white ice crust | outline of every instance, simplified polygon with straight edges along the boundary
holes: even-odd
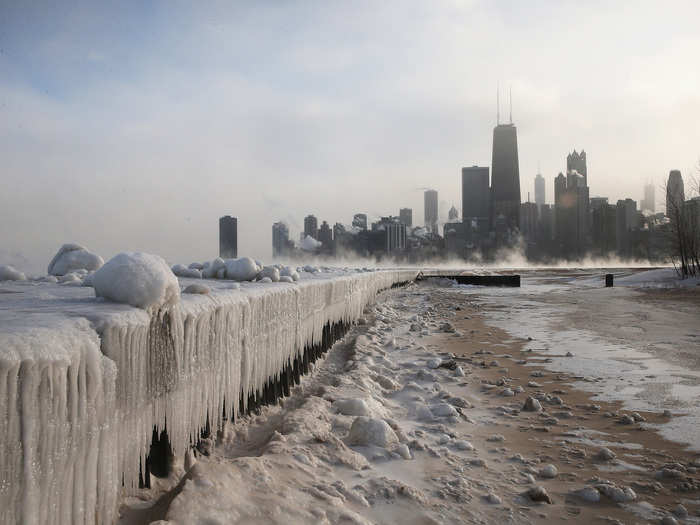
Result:
[[[90,252],[87,248],[77,244],[63,244],[49,264],[48,269],[48,274],[51,275],[61,276],[77,270],[85,270],[89,272],[97,270],[104,264],[104,260],[100,256]]]
[[[139,465],[145,460],[154,426],[162,429],[166,422],[174,453],[180,457],[209,421],[213,429],[221,427],[224,405],[229,415],[273,378],[308,346],[321,343],[325,323],[356,320],[378,291],[416,277],[416,270],[393,270],[369,272],[304,273],[297,283],[244,283],[239,286],[225,281],[205,281],[212,290],[207,294],[184,294],[177,306],[158,310],[152,306],[172,304],[180,293],[177,279],[160,256],[125,252],[112,259],[92,276],[96,294],[119,302],[107,302],[93,296],[90,287],[67,287],[57,283],[5,282],[2,287],[14,293],[0,293],[0,480],[8,482],[0,490],[3,520],[9,523],[113,523],[120,489],[127,492],[138,485]],[[151,309],[131,308],[128,304]]]
[[[172,306],[179,301],[180,291],[178,280],[162,258],[156,255],[136,252],[124,252],[115,256],[94,274],[92,281],[96,296],[103,297],[112,301],[146,309],[153,308],[157,309]]]

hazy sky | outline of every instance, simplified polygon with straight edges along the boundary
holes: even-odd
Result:
[[[157,252],[173,263],[213,258],[218,253],[218,216],[230,213],[239,217],[239,254],[270,258],[272,222],[285,219],[296,237],[308,212],[327,222],[349,223],[355,211],[377,215],[398,214],[399,207],[413,207],[415,222],[423,223],[422,187],[437,188],[440,201],[461,209],[460,168],[465,165],[490,165],[497,82],[502,86],[502,118],[507,118],[507,87],[513,85],[513,120],[517,124],[523,200],[532,189],[538,163],[547,181],[547,202],[551,201],[554,175],[565,168],[566,154],[574,148],[587,150],[591,195],[640,199],[645,180],[661,184],[671,168],[689,172],[700,159],[700,1],[681,2],[384,1],[306,2],[277,1],[241,3],[141,2],[109,8],[58,1],[59,7],[31,2],[0,2],[0,260],[41,271],[62,242],[80,242],[107,258],[124,249]]]

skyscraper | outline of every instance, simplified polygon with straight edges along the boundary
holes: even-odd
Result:
[[[545,179],[539,172],[535,178],[535,204],[537,205],[538,211],[545,203]]]
[[[489,167],[472,166],[472,167],[462,167],[462,220],[479,219],[488,221],[490,216],[490,206]]]
[[[670,170],[666,188],[666,216],[673,219],[674,213],[674,209],[676,213],[681,205],[685,202],[684,185],[680,170]]]
[[[452,206],[448,212],[448,220],[452,222],[457,220],[459,216],[459,213],[457,209],[453,206]]]
[[[575,150],[567,156],[567,173],[573,171],[577,171],[579,175],[583,176],[584,182],[584,186],[588,186],[587,181],[587,173],[586,154],[583,149],[579,154]]]
[[[237,217],[224,216],[219,218],[219,256],[224,259],[237,257]]]
[[[289,231],[287,225],[281,221],[273,224],[272,229],[272,239],[273,257],[284,256],[287,252],[289,241]]]
[[[438,230],[437,226],[438,220],[438,192],[434,190],[428,190],[424,192],[424,224],[426,229],[432,233],[438,234]]]
[[[307,215],[304,220],[304,236],[305,238],[309,236],[317,240],[318,240],[318,223],[317,218],[313,215]]]
[[[641,211],[650,211],[653,215],[656,211],[655,200],[655,187],[653,183],[649,183],[644,186],[644,198],[641,203]]]
[[[412,228],[412,209],[408,208],[401,208],[399,214],[400,222],[408,228]]]
[[[503,217],[506,228],[511,229],[517,229],[519,225],[520,204],[521,204],[517,139],[517,129],[511,122],[507,124],[497,124],[493,132],[492,168],[492,225],[496,224],[498,217]]]
[[[323,244],[324,248],[330,248],[332,244],[333,237],[331,228],[329,224],[324,220],[318,232],[318,240]]]

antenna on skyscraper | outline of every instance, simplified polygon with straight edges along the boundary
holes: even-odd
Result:
[[[513,122],[512,117],[512,87],[509,86],[509,95],[510,113],[509,117],[510,119],[510,124],[514,123]]]
[[[500,96],[499,91],[500,91],[499,87],[499,83],[497,83],[497,125],[500,125]]]

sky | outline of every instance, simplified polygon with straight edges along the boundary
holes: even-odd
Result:
[[[461,210],[461,166],[490,165],[492,130],[496,122],[496,89],[501,87],[501,121],[508,119],[508,89],[512,89],[513,121],[518,130],[522,200],[534,199],[534,177],[539,169],[546,179],[547,201],[552,201],[554,176],[565,169],[566,155],[574,149],[587,151],[590,196],[642,199],[644,183],[652,181],[659,189],[671,169],[696,174],[700,152],[700,2],[465,1],[219,2],[0,2],[0,262],[42,272],[62,243],[77,242],[108,258],[121,251],[144,251],[161,255],[173,264],[207,260],[218,255],[218,216],[238,216],[238,255],[271,258],[271,224],[285,220],[296,238],[308,213],[332,223],[350,223],[353,214],[398,215],[399,207],[413,208],[414,223],[423,223],[423,188],[437,189],[443,216],[452,204]]]

